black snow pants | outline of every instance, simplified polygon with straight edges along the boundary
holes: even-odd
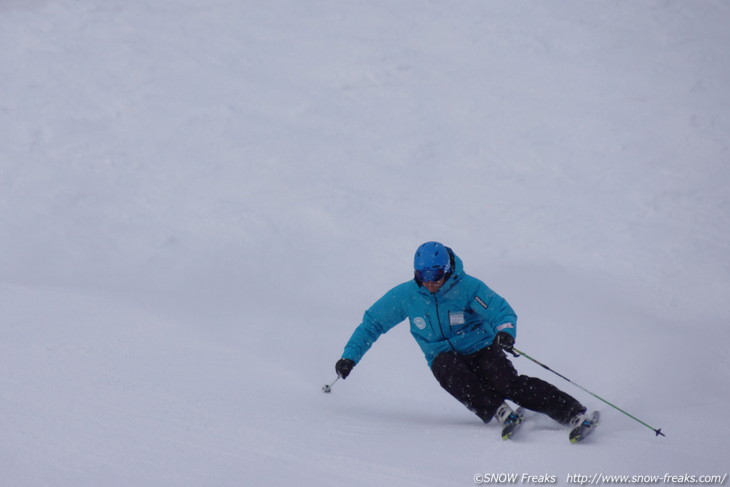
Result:
[[[490,421],[503,401],[508,399],[527,409],[545,414],[562,424],[567,424],[574,415],[585,412],[586,408],[574,398],[551,384],[538,378],[519,375],[503,350],[498,347],[489,346],[475,353],[467,355],[452,352],[440,353],[431,364],[432,372],[443,388],[478,416],[486,423]]]

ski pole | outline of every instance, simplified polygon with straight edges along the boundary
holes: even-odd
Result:
[[[655,428],[651,426],[606,400],[576,383],[542,363],[523,352],[513,347],[512,348],[514,351],[554,374],[569,382],[580,389],[603,402],[646,427],[654,431],[657,436],[667,436],[661,432],[661,428]]]
[[[322,391],[326,393],[330,393],[331,391],[332,386],[339,380],[340,376],[338,375],[334,381],[330,384],[326,384],[322,387]]]

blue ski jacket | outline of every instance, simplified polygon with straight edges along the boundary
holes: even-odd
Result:
[[[389,291],[365,312],[362,323],[356,328],[346,346],[342,357],[358,363],[378,338],[408,318],[412,335],[421,348],[430,367],[435,357],[443,352],[454,351],[461,354],[470,354],[490,345],[499,331],[504,331],[516,337],[516,314],[506,301],[481,281],[465,273],[461,259],[449,249],[454,269],[441,288],[433,294],[414,279],[399,285]]]

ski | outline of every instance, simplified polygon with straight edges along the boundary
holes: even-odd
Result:
[[[525,413],[524,409],[522,407],[518,407],[513,413],[511,413],[506,421],[502,430],[502,440],[509,440],[514,434],[521,426],[524,421]]]
[[[590,435],[600,422],[600,415],[598,411],[594,411],[590,416],[585,418],[582,423],[577,426],[570,431],[569,438],[570,442],[574,444],[580,442]]]

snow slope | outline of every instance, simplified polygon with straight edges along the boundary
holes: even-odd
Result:
[[[473,485],[476,473],[547,474],[563,485],[571,474],[642,475],[725,474],[729,421],[719,416],[730,398],[730,361],[725,353],[730,289],[730,92],[730,6],[721,0],[609,2],[248,1],[217,0],[139,1],[3,0],[0,4],[0,388],[0,471],[7,486]],[[589,442],[574,447],[561,427],[536,414],[508,444],[439,388],[404,325],[382,337],[348,378],[323,395],[319,388],[334,379],[333,365],[365,308],[392,286],[409,279],[412,253],[421,242],[434,239],[450,245],[464,260],[466,269],[505,296],[520,314],[518,347],[666,433],[664,439],[523,358],[514,360],[521,372],[551,380],[603,414],[603,426]]]

